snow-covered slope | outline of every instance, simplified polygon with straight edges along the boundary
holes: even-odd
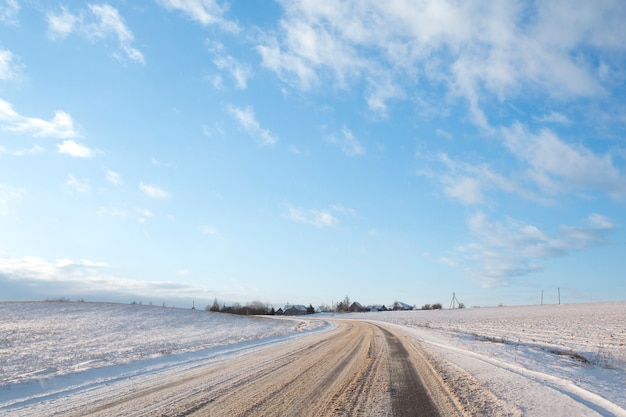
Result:
[[[0,388],[19,382],[78,372],[87,369],[117,365],[143,359],[203,350],[211,347],[231,345],[243,342],[296,333],[307,327],[320,326],[324,323],[299,320],[274,320],[267,318],[239,316],[201,311],[151,306],[98,303],[58,302],[34,302],[30,303],[0,303]]]

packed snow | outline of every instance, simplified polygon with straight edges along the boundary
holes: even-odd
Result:
[[[478,388],[494,394],[494,399],[500,402],[499,415],[602,416],[626,416],[626,302],[609,303],[480,308],[449,310],[356,313],[333,315],[334,319],[361,319],[387,322],[403,329],[408,337],[415,337],[439,363],[439,369],[447,373],[445,377],[468,389],[465,398],[476,403],[473,415],[482,415]],[[228,352],[241,352],[327,328],[329,316],[320,315],[283,318],[247,317],[201,311],[149,306],[96,303],[0,303],[0,414],[8,415],[19,409],[22,416],[29,405],[117,379],[205,361]]]

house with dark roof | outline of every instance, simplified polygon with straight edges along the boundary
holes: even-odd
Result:
[[[411,306],[405,303],[397,301],[396,301],[393,303],[392,310],[396,311],[401,310],[411,310],[415,309]]]
[[[283,315],[303,315],[307,314],[307,308],[303,305],[286,305],[283,310]]]
[[[363,312],[367,311],[359,302],[355,301],[350,305],[350,306],[348,310],[351,312]]]

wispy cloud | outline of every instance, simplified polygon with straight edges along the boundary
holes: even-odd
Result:
[[[10,80],[18,78],[20,73],[22,69],[22,65],[19,60],[10,50],[2,49],[0,52],[0,80]]]
[[[97,215],[101,217],[125,218],[129,216],[128,210],[124,208],[116,207],[100,207],[97,212]]]
[[[117,37],[120,47],[124,52],[128,58],[135,62],[144,63],[145,61],[142,53],[132,46],[134,38],[133,34],[124,22],[117,9],[107,4],[100,5],[89,5],[90,10],[97,18],[97,22],[91,25],[93,36],[100,38],[106,38],[110,36]]]
[[[24,191],[18,188],[3,184],[0,184],[0,216],[6,216],[9,214],[11,205],[20,199],[24,193]]]
[[[559,112],[553,111],[547,114],[540,116],[535,116],[533,119],[538,122],[554,124],[568,125],[573,122],[566,116]]]
[[[341,131],[340,135],[331,135],[326,138],[327,141],[337,146],[341,149],[344,154],[350,157],[359,156],[365,154],[365,149],[360,142],[354,135],[351,130],[344,126]]]
[[[154,212],[153,214],[150,210],[143,208],[136,208],[135,211],[138,215],[137,221],[142,224],[145,223],[146,219],[154,217]]]
[[[20,6],[17,0],[5,0],[4,4],[0,4],[0,21],[4,22],[4,23],[12,25],[17,24],[17,17],[20,10]]]
[[[119,185],[123,183],[123,180],[121,174],[112,170],[108,169],[107,169],[105,174],[107,182],[113,185]]]
[[[354,216],[355,214],[354,210],[340,205],[334,205],[327,209],[305,209],[288,205],[285,217],[297,223],[309,224],[318,228],[332,227],[336,226],[340,223],[339,216]]]
[[[284,11],[278,31],[264,40],[257,48],[264,66],[275,72],[283,81],[298,89],[311,89],[322,83],[344,89],[362,83],[367,85],[365,99],[371,110],[385,114],[389,100],[406,98],[404,92],[420,84],[446,89],[448,96],[462,98],[467,105],[469,118],[477,125],[489,131],[491,126],[482,105],[490,100],[502,101],[525,95],[529,89],[545,96],[561,98],[597,96],[606,93],[600,73],[608,73],[619,68],[619,58],[605,62],[586,59],[591,50],[613,58],[624,52],[626,47],[615,34],[621,33],[626,10],[615,2],[603,2],[592,7],[560,3],[557,8],[552,2],[501,2],[486,4],[481,1],[467,1],[460,5],[455,1],[435,0],[383,3],[373,0],[341,0],[329,7],[326,2],[303,2],[281,1]]]
[[[59,259],[55,261],[47,261],[37,257],[28,256],[19,258],[0,258],[0,279],[15,285],[27,285],[41,289],[42,296],[103,297],[114,298],[143,297],[162,299],[204,299],[209,300],[215,297],[215,293],[205,288],[184,282],[162,281],[150,281],[131,279],[112,275],[109,271],[110,267],[106,263],[84,259],[83,260]]]
[[[93,157],[97,152],[82,144],[76,142],[72,140],[66,140],[57,145],[58,153],[68,155],[77,158],[89,158]]]
[[[249,106],[245,108],[240,108],[232,105],[228,107],[230,113],[246,132],[257,141],[258,144],[262,146],[272,146],[279,140],[271,134],[269,130],[262,128],[256,118],[253,108]]]
[[[547,204],[553,203],[557,196],[565,194],[580,195],[600,193],[619,200],[626,198],[626,172],[614,162],[611,153],[599,154],[580,144],[570,144],[548,128],[533,132],[520,123],[514,123],[511,127],[501,128],[503,150],[508,153],[512,161],[505,167],[501,167],[502,173],[487,163],[469,163],[456,160],[445,153],[438,154],[435,159],[444,168],[421,169],[418,174],[429,178],[440,184],[446,195],[466,205],[488,204],[494,200],[494,194],[503,192],[516,195],[526,200]]]
[[[5,130],[18,133],[30,134],[35,137],[43,137],[72,138],[80,136],[74,127],[74,123],[70,115],[62,111],[56,111],[53,119],[48,121],[39,118],[23,116],[14,110],[11,104],[4,100],[0,99],[0,122]]]
[[[48,27],[48,37],[52,40],[63,40],[73,32],[78,32],[87,37],[94,39],[103,39],[114,38],[117,40],[119,47],[125,56],[132,61],[140,63],[146,63],[143,54],[133,46],[134,36],[132,32],[126,25],[118,10],[108,4],[89,4],[87,9],[82,10],[77,14],[72,14],[67,8],[62,7],[60,13],[47,13]],[[116,52],[115,56],[119,58],[119,56]]]
[[[526,191],[515,181],[494,171],[489,165],[485,164],[476,165],[453,160],[447,153],[440,153],[436,159],[446,168],[441,172],[420,172],[421,175],[432,177],[441,184],[444,192],[447,196],[467,205],[485,204],[489,202],[488,192],[501,191],[522,195],[524,198],[536,200],[538,198]]]
[[[201,233],[204,235],[210,236],[214,236],[218,233],[216,228],[212,226],[203,226],[201,229]]]
[[[516,122],[512,127],[503,129],[503,134],[507,148],[526,168],[526,176],[544,192],[550,194],[557,194],[569,191],[598,191],[605,192],[615,198],[622,198],[626,196],[626,174],[614,165],[611,154],[597,154],[582,145],[574,145],[566,142],[548,129],[541,130],[537,133],[530,133],[525,126]]]
[[[174,168],[176,165],[174,163],[168,162],[164,162],[159,160],[154,157],[151,158],[151,164],[154,166],[159,167]]]
[[[45,150],[44,148],[36,144],[26,149],[21,149],[14,152],[13,154],[16,156],[34,155],[43,153]]]
[[[65,38],[75,30],[75,26],[81,21],[80,17],[76,16],[69,12],[65,7],[61,7],[61,11],[58,13],[47,13],[48,29],[48,37],[52,40],[61,40]]]
[[[86,183],[78,180],[70,173],[69,172],[68,177],[66,183],[69,187],[73,188],[76,192],[82,193],[86,193],[90,191],[90,186]]]
[[[225,18],[228,7],[226,3],[221,3],[215,0],[157,0],[164,7],[171,10],[177,10],[182,12],[190,18],[204,26],[216,26],[223,30],[235,33],[239,32],[240,28],[236,23]]]
[[[233,79],[236,88],[243,90],[247,89],[247,82],[251,75],[252,74],[250,69],[225,51],[223,44],[216,42],[212,42],[207,44],[209,51],[214,55],[213,64],[221,71],[225,72]],[[213,84],[218,89],[223,87],[222,77],[219,75],[213,78]]]
[[[141,182],[139,185],[140,190],[149,197],[157,199],[164,199],[170,197],[170,193],[166,190],[158,186]]]
[[[339,222],[338,218],[336,217],[328,210],[304,209],[296,207],[288,207],[287,218],[295,222],[300,223],[309,224],[319,228],[336,226]]]
[[[575,251],[583,250],[607,243],[608,236],[615,227],[613,220],[599,214],[593,214],[587,218],[582,226],[562,226],[556,231],[552,233],[541,230],[539,227],[510,219],[504,222],[493,221],[486,215],[480,212],[471,216],[466,222],[473,241],[456,248],[456,256],[445,257],[447,264],[463,266],[471,277],[485,287],[506,286],[512,284],[516,278],[544,270],[544,262],[550,259],[565,256]]]

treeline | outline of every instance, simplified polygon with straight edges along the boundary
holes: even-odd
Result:
[[[242,304],[236,302],[230,305],[220,304],[216,298],[213,303],[205,307],[205,311],[244,315],[283,315],[312,314],[316,312],[314,307],[311,304],[307,307],[299,306],[302,310],[298,309],[294,312],[284,311],[280,308],[277,310],[272,306],[267,303],[256,301],[242,305]]]
[[[239,303],[234,303],[228,306],[224,304],[220,305],[217,299],[215,299],[212,305],[207,305],[205,309],[206,311],[245,315],[275,315],[275,309],[268,304],[256,301],[243,305]]]

